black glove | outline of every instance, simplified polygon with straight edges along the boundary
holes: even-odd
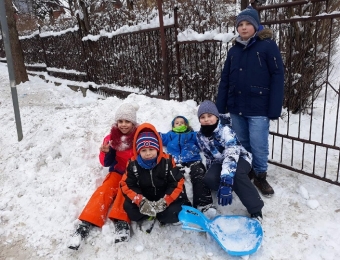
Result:
[[[153,205],[154,202],[152,202],[145,198],[143,198],[139,206],[139,210],[143,215],[147,215],[150,216],[155,217],[157,213]]]
[[[179,171],[184,178],[186,172],[184,167],[180,167],[179,170]]]

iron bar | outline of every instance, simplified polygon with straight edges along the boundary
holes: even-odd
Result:
[[[284,168],[288,170],[296,172],[310,177],[318,179],[322,181],[329,182],[327,183],[333,184],[339,186],[340,186],[340,183],[336,181],[333,181],[327,178],[321,177],[317,175],[308,173],[308,172],[301,170],[298,169],[294,167],[290,166],[289,166],[275,162],[276,161],[269,160],[268,162],[271,164]]]
[[[158,5],[158,9],[160,28],[161,43],[162,59],[163,76],[164,80],[164,87],[165,95],[166,99],[170,99],[169,82],[168,70],[167,63],[167,52],[166,48],[167,48],[166,44],[165,31],[163,19],[162,0],[157,0]]]
[[[21,141],[23,138],[22,126],[21,121],[19,104],[15,79],[15,73],[11,47],[10,43],[8,23],[7,23],[5,3],[4,0],[0,0],[0,15],[1,27],[3,36],[3,40],[5,49],[7,64],[9,76],[12,99],[14,110],[16,126],[17,131],[18,141]]]

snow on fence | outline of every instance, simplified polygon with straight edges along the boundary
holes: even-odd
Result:
[[[23,47],[25,63],[29,70],[33,71],[40,68],[34,64],[46,64],[46,68],[42,65],[41,70],[51,67],[63,71],[47,70],[50,75],[71,80],[80,80],[93,82],[97,85],[103,86],[100,92],[106,95],[117,95],[116,86],[138,89],[141,93],[162,98],[166,98],[164,86],[164,81],[168,79],[170,98],[180,100],[193,99],[197,101],[201,101],[207,98],[214,100],[221,69],[224,61],[227,48],[220,40],[208,39],[218,35],[217,31],[208,37],[206,33],[205,40],[191,40],[178,42],[177,37],[178,26],[176,10],[171,22],[166,21],[164,28],[165,29],[168,77],[166,79],[162,70],[161,40],[159,27],[139,26],[139,30],[129,27],[124,30],[118,29],[117,32],[83,36],[78,28],[56,33],[47,33],[35,34],[30,37],[26,36],[20,38]],[[75,71],[80,73],[66,73],[66,69]]]

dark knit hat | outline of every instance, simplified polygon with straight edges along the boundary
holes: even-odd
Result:
[[[219,113],[217,108],[214,102],[213,102],[209,100],[204,100],[200,105],[198,109],[198,111],[197,115],[199,119],[201,115],[205,113],[213,114],[214,115],[218,118],[219,117]]]
[[[122,120],[126,120],[131,122],[135,125],[137,124],[136,119],[136,112],[139,108],[139,105],[134,103],[123,103],[117,110],[115,116],[115,121]]]
[[[189,121],[187,120],[188,119],[183,116],[177,116],[172,120],[171,125],[172,123],[172,127],[174,127],[174,123],[177,118],[182,118],[187,126],[189,125]]]
[[[240,12],[236,19],[236,28],[238,27],[240,22],[245,21],[250,22],[254,27],[257,32],[260,25],[260,21],[258,13],[259,12],[250,6]]]
[[[155,133],[153,132],[141,132],[138,136],[137,138],[136,145],[137,154],[139,154],[140,150],[144,148],[153,148],[159,151],[159,142]]]

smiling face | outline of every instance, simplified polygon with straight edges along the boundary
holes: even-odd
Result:
[[[183,125],[187,125],[185,123],[185,120],[183,118],[179,117],[175,119],[174,123],[174,127],[178,127]]]
[[[127,134],[131,132],[133,130],[134,126],[135,125],[131,122],[127,120],[118,120],[117,123],[118,128],[123,134]]]
[[[215,115],[207,113],[205,113],[201,115],[199,119],[201,125],[212,125],[217,124],[215,123],[219,120],[218,119]]]
[[[147,160],[153,159],[157,157],[157,150],[153,148],[142,148],[139,153],[142,158],[142,159]]]
[[[255,29],[253,25],[250,22],[246,21],[241,21],[238,26],[237,29],[238,32],[240,36],[243,41],[247,41],[250,38],[255,34]]]

